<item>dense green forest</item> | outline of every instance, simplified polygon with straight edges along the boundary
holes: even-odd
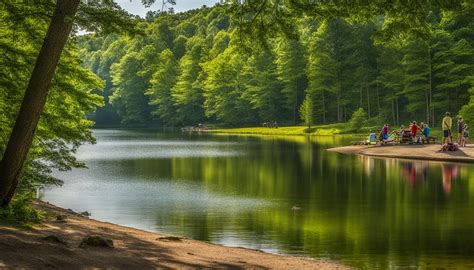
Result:
[[[264,43],[257,41],[249,45],[236,20],[228,16],[224,6],[219,5],[178,14],[150,13],[139,25],[145,34],[132,37],[114,34],[106,35],[87,34],[78,38],[79,54],[84,61],[83,66],[90,69],[106,82],[102,93],[105,103],[91,118],[100,126],[112,125],[147,126],[180,126],[201,123],[215,123],[229,126],[258,125],[266,121],[277,121],[282,124],[301,124],[300,109],[305,97],[312,98],[314,123],[347,122],[356,109],[363,108],[372,124],[386,123],[401,124],[413,120],[426,122],[436,127],[445,111],[462,114],[465,118],[474,119],[474,102],[469,103],[473,84],[474,60],[474,5],[466,2],[461,10],[447,12],[434,7],[425,19],[429,24],[429,35],[401,34],[389,39],[383,37],[384,18],[380,16],[365,23],[353,23],[349,20],[332,18],[318,20],[308,17],[295,18],[296,32],[291,35],[278,35]]]

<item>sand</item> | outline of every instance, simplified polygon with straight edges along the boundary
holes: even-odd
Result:
[[[327,151],[349,154],[357,154],[369,156],[391,158],[396,158],[420,160],[446,161],[453,162],[465,162],[469,163],[474,162],[474,145],[467,145],[467,147],[462,147],[457,151],[449,152],[439,152],[441,145],[435,144],[423,145],[395,145],[373,146],[350,146],[331,148]]]
[[[349,269],[346,266],[333,262],[269,254],[261,251],[242,248],[226,247],[219,245],[156,233],[149,232],[98,221],[73,214],[63,209],[41,201],[36,201],[36,206],[49,213],[50,218],[42,224],[32,229],[22,228],[11,226],[0,226],[0,269],[139,269],[177,269],[211,268],[254,269]],[[114,248],[106,248],[92,247],[82,248],[78,247],[83,238],[89,235],[97,235],[114,240]],[[65,243],[42,240],[47,235],[55,235]],[[56,215],[67,215],[66,221],[56,221]]]

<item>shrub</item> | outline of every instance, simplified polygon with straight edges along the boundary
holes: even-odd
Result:
[[[11,202],[8,206],[4,208],[0,207],[0,222],[4,222],[9,223],[26,225],[29,224],[36,224],[41,222],[44,218],[44,212],[35,208],[32,203],[32,199],[33,197],[31,193],[17,193]]]
[[[367,116],[363,108],[359,108],[359,109],[355,111],[352,115],[350,123],[353,130],[358,131],[363,127],[366,121],[367,117]]]
[[[467,122],[465,123],[474,123],[474,100],[471,100],[468,104],[464,105],[459,112],[459,115],[462,115],[463,119]]]

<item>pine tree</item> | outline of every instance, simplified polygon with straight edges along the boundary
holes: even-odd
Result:
[[[307,94],[300,108],[300,117],[308,127],[308,129],[311,129],[311,125],[312,125],[314,121],[313,114],[313,99],[311,95],[309,94]]]
[[[276,64],[274,62],[275,57],[271,51],[263,51],[261,52],[256,52],[247,60],[242,72],[245,84],[245,90],[242,96],[249,101],[252,106],[257,112],[261,122],[280,120],[284,119],[284,115],[282,115],[281,108],[284,107],[284,97],[282,93],[283,84],[278,79]]]
[[[399,101],[403,93],[404,85],[404,75],[402,63],[401,61],[403,56],[400,48],[395,46],[394,44],[387,44],[384,46],[379,46],[379,53],[377,59],[377,64],[379,72],[376,79],[383,93],[382,100],[384,100],[386,110],[381,112],[385,119],[391,119],[394,124],[400,124],[400,110]]]
[[[430,48],[428,42],[415,38],[411,38],[407,43],[403,49],[404,55],[402,62],[404,69],[404,86],[403,95],[407,98],[408,102],[406,108],[410,115],[411,119],[427,119],[424,121],[429,122],[430,116],[430,83],[431,67]]]
[[[306,76],[304,71],[306,66],[304,53],[304,49],[301,44],[297,39],[282,39],[279,40],[275,49],[277,57],[275,62],[276,62],[278,70],[278,76],[284,87],[282,91],[286,98],[286,107],[290,113],[291,117],[293,124],[296,124],[298,109],[303,99],[303,94],[306,87]]]

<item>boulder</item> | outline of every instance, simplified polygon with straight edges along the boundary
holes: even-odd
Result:
[[[68,218],[68,216],[66,215],[61,214],[56,216],[56,221],[66,222],[66,221]]]
[[[58,235],[50,234],[40,239],[47,242],[56,244],[67,245],[67,242],[59,236]]]
[[[163,236],[165,237],[161,237],[154,239],[157,240],[167,242],[180,242],[184,239],[183,237],[171,236]]]
[[[85,212],[81,212],[77,215],[84,217],[89,217],[92,215],[87,211],[83,211]]]
[[[79,247],[83,248],[92,247],[108,248],[112,248],[114,247],[112,238],[110,239],[95,235],[90,235],[92,236],[88,236],[83,239],[80,244]]]

